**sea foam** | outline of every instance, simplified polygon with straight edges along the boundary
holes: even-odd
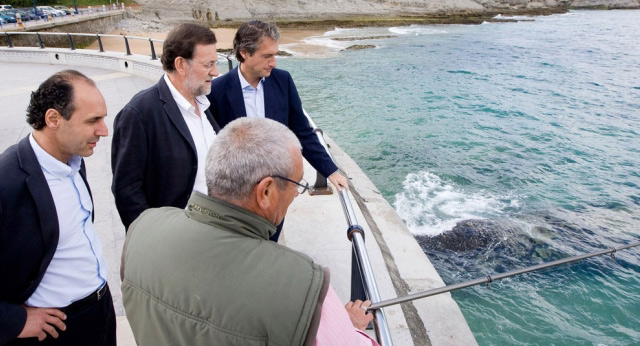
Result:
[[[408,174],[403,183],[403,190],[395,196],[394,207],[412,233],[430,236],[435,236],[453,228],[459,221],[470,219],[479,219],[496,218],[504,215],[507,208],[517,208],[519,203],[518,199],[511,196],[495,196],[487,192],[467,193],[462,189],[430,172],[423,171]]]

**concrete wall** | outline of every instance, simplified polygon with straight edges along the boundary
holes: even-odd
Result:
[[[16,27],[4,26],[2,30],[10,33],[31,32],[50,32],[73,33],[86,33],[107,34],[114,30],[118,24],[127,14],[125,10],[115,10],[109,12],[83,15],[70,18],[69,17],[48,22],[38,21],[39,22],[30,21],[26,22],[22,28]],[[14,44],[18,46],[31,46],[35,47],[39,46],[38,38],[34,35],[11,35],[11,39]],[[54,36],[42,35],[42,39],[46,47],[69,47],[68,37],[60,36]],[[73,36],[74,44],[79,47],[85,47],[96,41],[96,37],[81,37]],[[0,44],[6,45],[6,38],[4,34],[0,38]]]
[[[72,50],[60,48],[43,49],[23,47],[8,48],[4,47],[0,49],[0,61],[5,62],[27,62],[37,64],[45,64],[64,65],[72,67],[77,66],[82,66],[106,69],[119,71],[155,81],[162,75],[163,71],[159,60],[151,60],[151,57],[138,55],[126,55],[125,53],[111,52],[106,52],[100,53],[94,50],[84,50],[82,49]]]

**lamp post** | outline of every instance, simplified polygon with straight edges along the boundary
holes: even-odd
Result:
[[[37,10],[36,1],[37,0],[33,0],[34,15],[36,20],[36,22],[39,18]]]
[[[77,0],[74,0],[74,6],[75,14],[78,15],[79,13],[77,7]]]

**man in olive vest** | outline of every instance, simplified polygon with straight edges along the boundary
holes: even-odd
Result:
[[[303,179],[303,168],[300,143],[293,133],[283,125],[273,120],[256,118],[241,118],[230,123],[218,134],[209,151],[205,168],[208,191],[208,196],[195,191],[185,209],[169,207],[147,210],[130,226],[123,254],[122,273],[123,277],[122,290],[125,309],[138,345],[295,345],[377,344],[362,332],[373,317],[365,311],[370,302],[354,301],[342,306],[329,282],[328,272],[307,256],[269,240],[294,198],[309,187]]]

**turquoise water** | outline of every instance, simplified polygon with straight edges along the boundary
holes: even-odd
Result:
[[[279,64],[293,74],[305,106],[315,120],[366,172],[413,232],[444,279],[449,284],[640,240],[640,11],[577,11],[567,14],[533,18],[515,23],[488,23],[472,26],[450,25],[352,29],[337,29],[310,40],[335,52],[325,57],[280,59]],[[640,345],[640,248],[617,253],[614,261],[606,256],[493,283],[491,289],[477,286],[453,293],[480,345]],[[474,220],[468,238],[481,237],[481,247],[453,251],[438,244],[439,235],[465,220]],[[392,34],[396,37],[353,41],[334,41],[331,37],[361,37]],[[353,43],[376,44],[376,49],[336,52]]]

